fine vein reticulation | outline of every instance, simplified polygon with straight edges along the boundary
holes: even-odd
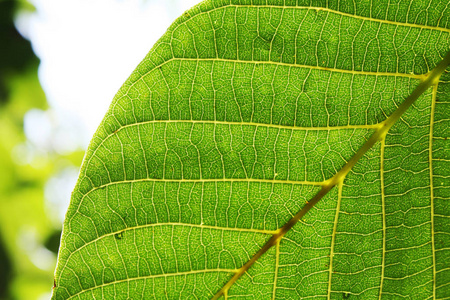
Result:
[[[450,7],[447,0],[379,1],[353,0],[324,1],[278,0],[207,0],[182,15],[156,44],[118,92],[87,151],[65,220],[52,299],[216,299],[220,297],[254,299],[444,299],[450,297],[450,149],[448,140],[450,124],[450,73],[445,71],[450,59]]]
[[[369,139],[347,163],[343,167],[335,176],[325,182],[319,192],[309,201],[305,205],[299,212],[274,234],[268,242],[240,269],[212,299],[218,299],[223,295],[227,296],[227,293],[230,288],[258,259],[272,247],[279,244],[279,242],[288,231],[315,205],[335,186],[342,184],[346,176],[362,156],[378,142],[383,141],[390,128],[393,126],[402,115],[428,88],[432,87],[436,88],[438,84],[440,76],[450,64],[450,52],[448,52],[444,58],[425,78],[397,109],[388,119],[381,123]],[[331,284],[331,278],[328,283]]]

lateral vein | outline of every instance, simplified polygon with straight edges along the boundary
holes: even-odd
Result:
[[[290,229],[313,207],[335,186],[342,183],[346,176],[363,155],[378,142],[383,140],[392,126],[398,121],[406,110],[429,88],[438,84],[441,75],[450,63],[450,50],[439,63],[413,91],[405,100],[385,121],[381,122],[378,128],[366,142],[354,155],[333,177],[326,181],[321,190],[292,218],[274,234],[258,252],[232,276],[228,282],[214,295],[213,300],[218,299],[223,295],[226,294],[233,284],[263,255],[273,246],[277,244]]]

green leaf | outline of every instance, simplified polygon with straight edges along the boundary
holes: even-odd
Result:
[[[383,1],[314,1],[314,7],[308,1],[214,0],[204,2],[185,13],[168,30],[120,89],[89,147],[67,213],[59,255],[53,299],[211,298],[215,297],[268,299],[280,298],[440,299],[450,297],[450,145],[448,141],[450,122],[450,73],[444,72],[450,60],[450,8],[447,0]]]

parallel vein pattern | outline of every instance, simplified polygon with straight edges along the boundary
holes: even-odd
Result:
[[[428,75],[450,50],[450,4],[441,0],[377,1],[208,0],[188,11],[173,24],[120,89],[88,149],[66,218],[52,299],[214,298],[295,299],[319,298],[328,299],[442,299],[450,297],[450,147],[448,142],[450,123],[450,73]],[[409,109],[401,109],[415,89],[428,80],[426,88],[415,96]],[[400,112],[395,121],[387,118]],[[362,156],[353,164],[354,156]]]

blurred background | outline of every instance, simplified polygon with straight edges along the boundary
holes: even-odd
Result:
[[[50,299],[62,223],[86,148],[117,90],[171,23],[187,9],[200,2],[200,0],[0,0],[0,299]]]

